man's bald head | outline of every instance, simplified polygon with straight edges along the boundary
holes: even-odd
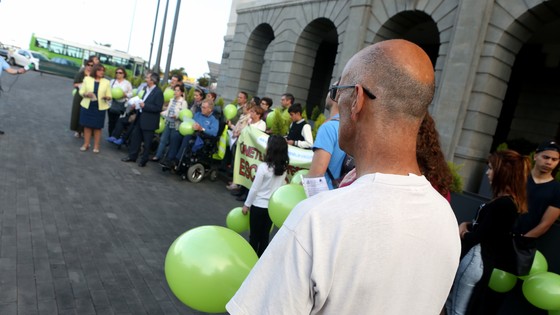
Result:
[[[356,54],[348,63],[344,71],[341,85],[360,83],[375,95],[383,110],[391,114],[401,114],[421,119],[427,111],[427,107],[431,103],[434,93],[434,72],[432,63],[426,53],[418,46],[406,40],[387,40],[367,47]]]

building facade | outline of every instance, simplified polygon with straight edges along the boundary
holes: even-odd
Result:
[[[227,100],[233,100],[241,89],[252,95],[270,96],[277,105],[283,93],[290,91],[301,104],[322,106],[329,86],[340,74],[350,57],[364,47],[383,40],[401,38],[415,42],[427,52],[433,62],[436,75],[436,93],[430,110],[436,121],[446,159],[464,165],[460,171],[465,183],[465,190],[477,193],[486,165],[486,157],[500,144],[506,141],[530,146],[543,140],[560,137],[560,0],[322,0],[318,1],[286,0],[262,0],[252,1],[234,0],[223,53],[219,79],[219,92]]]

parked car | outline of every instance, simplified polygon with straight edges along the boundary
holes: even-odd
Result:
[[[40,61],[39,62],[38,66],[34,69],[36,70],[40,70],[41,64],[42,66],[42,61],[47,60],[48,62],[49,58],[43,54],[39,52],[31,51],[32,56]]]
[[[6,60],[8,60],[8,58],[9,48],[3,44],[1,42],[0,44],[0,56]]]
[[[41,72],[50,73],[70,78],[74,78],[77,73],[80,69],[80,66],[76,63],[70,60],[58,57],[56,57],[51,59],[41,60],[40,70]]]
[[[14,50],[10,50],[8,54],[8,59],[9,63],[13,66],[16,65],[24,67],[30,66],[28,65],[32,64],[35,70],[39,68],[39,59],[38,59],[33,56],[31,51],[26,49],[18,49]]]

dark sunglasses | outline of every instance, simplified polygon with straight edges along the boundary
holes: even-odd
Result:
[[[121,71],[117,71],[116,74],[125,74]]]
[[[92,64],[86,64],[86,66],[91,67],[94,65]]]
[[[329,90],[329,95],[330,99],[336,102],[337,90],[342,89],[351,88],[355,88],[356,85],[343,85],[339,86],[337,85],[333,85]],[[364,92],[369,98],[373,100],[377,97],[366,88],[362,86],[362,88]]]

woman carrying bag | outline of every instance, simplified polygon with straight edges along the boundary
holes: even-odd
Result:
[[[519,214],[527,212],[527,200],[526,187],[527,177],[531,168],[529,159],[512,150],[505,150],[492,153],[488,160],[488,169],[486,173],[492,188],[493,199],[486,203],[481,205],[475,219],[471,222],[464,222],[459,225],[459,231],[462,242],[462,248],[461,259],[451,292],[446,303],[447,315],[478,314],[485,314],[485,291],[488,285],[493,269],[511,270],[514,263],[512,237],[511,232]]]
[[[110,103],[110,107],[107,113],[108,117],[108,133],[110,137],[114,130],[119,117],[125,113],[125,104],[128,98],[132,98],[132,87],[131,83],[127,79],[127,73],[123,67],[118,67],[115,72],[115,79],[111,80],[111,89],[119,87],[123,92],[123,97],[119,99],[113,99]]]

